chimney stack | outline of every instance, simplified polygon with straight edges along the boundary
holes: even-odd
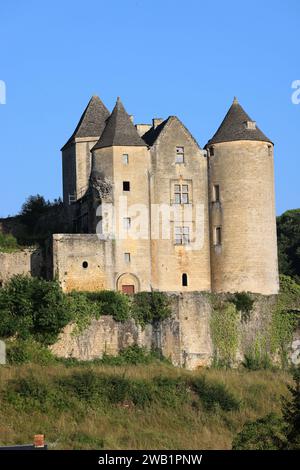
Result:
[[[164,120],[165,119],[159,118],[153,118],[152,121],[153,127],[155,130],[157,126],[161,124]]]

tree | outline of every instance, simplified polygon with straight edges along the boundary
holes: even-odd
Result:
[[[277,218],[277,227],[278,247],[279,269],[280,273],[288,275],[294,278],[298,282],[300,283],[300,209],[296,209],[287,211]]]
[[[288,386],[291,396],[291,400],[283,399],[283,417],[286,425],[287,449],[300,450],[300,367],[294,370],[293,376],[295,384],[294,386]]]
[[[282,418],[274,414],[270,414],[253,422],[246,422],[239,434],[233,439],[232,448],[234,450],[276,450],[281,449],[284,445],[286,440],[285,435],[285,427]]]

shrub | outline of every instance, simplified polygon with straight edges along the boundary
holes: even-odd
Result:
[[[218,407],[225,411],[231,411],[238,410],[240,406],[239,400],[229,391],[227,389],[223,383],[208,383],[205,377],[199,377],[191,380],[191,385],[192,389],[196,392],[202,403],[205,409],[212,411]]]
[[[43,365],[47,365],[52,364],[57,362],[57,359],[53,355],[50,350],[46,347],[37,342],[33,340],[29,339],[30,340],[24,340],[12,341],[7,343],[7,358],[9,364],[16,364],[33,363]]]
[[[241,312],[241,317],[242,321],[248,321],[250,317],[250,314],[253,308],[254,301],[248,293],[244,292],[238,292],[240,293],[236,293],[232,296],[231,297],[231,301],[235,306],[238,311]]]
[[[232,450],[277,450],[283,448],[286,442],[285,433],[285,427],[282,418],[274,414],[270,414],[262,418],[252,422],[247,422],[243,427],[241,431],[234,439],[232,445]]]
[[[90,300],[85,292],[80,292],[74,291],[69,294],[67,294],[66,299],[67,308],[71,319],[75,323],[76,327],[73,332],[74,335],[78,335],[85,329],[88,327],[93,317],[97,319],[101,316],[101,306],[94,301]]]
[[[62,329],[71,319],[66,304],[65,297],[59,285],[56,281],[51,282],[27,276],[17,275],[11,279],[9,283],[0,292],[0,337],[6,337],[15,336],[18,338],[25,339],[32,337],[44,344],[50,344],[54,342]]]
[[[243,366],[250,370],[269,369],[273,369],[274,367],[273,365],[267,349],[267,338],[262,334],[257,334],[257,335],[251,346],[248,350],[244,357]]]
[[[274,367],[270,358],[268,354],[266,353],[262,356],[254,354],[256,353],[251,352],[244,356],[243,366],[247,369],[255,371],[258,370],[265,369],[263,370],[269,369],[273,369]]]
[[[7,252],[7,253],[16,251],[20,249],[20,247],[16,239],[13,235],[0,233],[0,252]]]
[[[300,369],[299,367],[293,371],[294,386],[288,386],[291,395],[291,399],[283,399],[283,415],[284,421],[286,425],[287,449],[300,450]]]
[[[22,411],[29,412],[38,410],[44,412],[51,409],[64,410],[71,407],[72,403],[67,395],[63,395],[60,390],[55,387],[51,384],[45,383],[30,375],[30,376],[9,381],[3,394],[3,398],[16,409]]]
[[[133,318],[140,324],[144,326],[148,323],[158,322],[170,317],[171,316],[171,312],[169,299],[165,293],[161,292],[154,291],[152,292],[142,292],[135,294],[132,303],[131,309]]]
[[[128,296],[116,291],[100,291],[98,292],[86,292],[87,299],[96,305],[100,311],[102,315],[110,315],[117,321],[124,322],[129,318],[130,314],[129,304],[129,300]]]

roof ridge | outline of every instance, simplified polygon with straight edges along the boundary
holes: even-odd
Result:
[[[118,96],[116,103],[112,112],[106,121],[106,124],[102,133],[98,141],[93,148],[94,149],[113,146],[147,146],[139,135],[136,128],[131,120],[122,103],[120,98]]]
[[[102,101],[97,95],[93,95],[90,99],[80,118],[78,123],[73,133],[66,143],[62,148],[62,150],[69,144],[77,137],[93,137],[98,138],[102,134],[106,120],[109,115],[109,111],[108,110]]]

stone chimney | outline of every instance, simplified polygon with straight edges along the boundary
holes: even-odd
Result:
[[[159,118],[153,118],[152,121],[153,127],[155,130],[157,126],[161,124],[164,120],[165,119]]]
[[[152,128],[151,124],[136,124],[135,126],[139,135],[142,136],[148,131]]]

